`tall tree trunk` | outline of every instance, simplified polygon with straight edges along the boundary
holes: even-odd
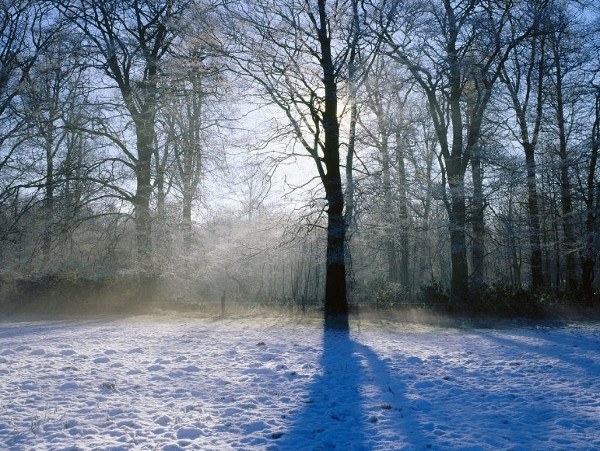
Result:
[[[540,218],[538,200],[535,152],[541,127],[543,112],[544,90],[544,73],[546,69],[546,39],[543,35],[540,39],[536,38],[530,41],[531,46],[528,60],[523,64],[518,56],[514,60],[515,67],[509,76],[508,70],[503,70],[502,80],[508,89],[516,115],[521,142],[525,155],[527,179],[527,199],[528,211],[531,282],[531,288],[533,292],[539,292],[544,286],[544,270],[542,257],[540,231]],[[533,129],[530,129],[526,112],[530,106],[535,106],[535,115],[533,123]],[[519,97],[519,88],[524,89],[522,98]],[[535,104],[529,103],[535,98]],[[512,81],[510,76],[516,77]]]
[[[513,208],[514,206],[514,196],[511,188],[509,194],[508,219],[507,232],[509,239],[509,245],[511,257],[511,271],[513,275],[512,280],[512,287],[520,290],[522,285],[521,276],[521,261],[520,256],[521,252],[518,248],[514,224]]]
[[[53,141],[52,137],[54,129],[49,122],[45,127],[44,140],[46,164],[46,171],[44,185],[44,225],[42,251],[45,266],[50,262],[52,243],[52,225],[54,214],[54,162]]]
[[[155,150],[155,171],[156,201],[156,215],[157,221],[160,225],[161,230],[164,230],[166,218],[166,198],[167,194],[165,181],[166,163],[168,149],[165,147],[162,159],[158,149],[156,142],[154,146]]]
[[[560,293],[562,286],[561,250],[561,244],[559,230],[559,218],[555,216],[553,221],[554,243],[554,259],[555,269],[554,267],[555,275],[555,288],[557,293]]]
[[[186,190],[183,194],[182,207],[182,219],[183,231],[184,237],[183,237],[185,249],[186,252],[190,252],[192,243],[192,208],[193,198],[191,194]]]
[[[448,83],[449,87],[449,107],[450,121],[452,128],[452,146],[450,154],[445,156],[450,198],[449,222],[452,272],[451,281],[451,302],[455,305],[465,303],[469,298],[468,268],[466,240],[466,210],[465,187],[465,173],[468,161],[468,155],[465,155],[463,132],[463,118],[461,108],[463,89],[461,67],[459,52],[456,46],[458,38],[459,26],[456,20],[455,13],[450,1],[444,0],[444,6],[449,25],[448,34],[449,38],[446,50],[449,69]]]
[[[391,164],[389,152],[389,141],[385,127],[380,126],[380,142],[378,146],[380,151],[382,170],[383,207],[385,235],[383,239],[387,263],[387,277],[390,282],[402,282],[399,272],[395,236],[395,227],[393,219],[394,206],[391,179]],[[381,117],[379,121],[385,120]]]
[[[473,187],[472,210],[472,227],[473,231],[471,252],[472,260],[472,268],[471,289],[476,292],[481,291],[484,284],[485,244],[484,240],[485,236],[484,209],[483,180],[483,169],[479,152],[479,148],[475,148],[471,158],[471,163]]]
[[[400,262],[399,269],[399,281],[403,287],[408,288],[410,284],[409,264],[410,260],[409,235],[409,215],[408,204],[407,181],[405,162],[404,141],[400,129],[396,128],[395,132],[396,150],[396,156],[398,167],[398,203],[399,225]]]
[[[358,88],[357,71],[358,45],[360,34],[359,28],[360,26],[358,10],[358,0],[353,0],[352,4],[353,20],[352,24],[353,30],[353,35],[350,50],[348,65],[348,73],[350,116],[348,146],[345,171],[346,179],[346,185],[345,200],[346,205],[345,218],[349,239],[356,227],[354,216],[355,204],[355,190],[353,172],[354,162],[354,158],[356,147],[356,134],[358,119],[357,90]]]
[[[134,199],[137,248],[138,262],[145,276],[153,275],[154,269],[152,246],[151,211],[150,206],[152,189],[151,176],[151,164],[154,127],[154,120],[150,122],[137,120],[136,125],[137,143],[138,157],[135,165],[136,181],[136,193]]]
[[[453,305],[458,305],[467,301],[469,292],[467,252],[465,228],[466,218],[465,190],[464,183],[464,178],[459,176],[451,178],[449,173],[449,188],[451,199],[451,209],[449,212],[449,224],[451,255],[451,301]]]
[[[355,219],[354,215],[355,211],[355,184],[353,174],[354,159],[356,143],[356,133],[358,114],[358,110],[355,97],[352,93],[350,101],[351,102],[350,111],[350,125],[348,147],[348,151],[346,157],[346,165],[345,169],[346,181],[346,208],[345,219],[350,236],[355,230]]]
[[[570,164],[567,149],[567,136],[564,109],[562,67],[557,42],[554,47],[556,86],[556,110],[558,130],[559,146],[558,151],[560,159],[560,180],[561,210],[563,222],[564,242],[564,249],[567,289],[574,292],[578,286],[576,254],[577,250],[577,244],[574,230],[571,185],[569,173],[569,168]]]
[[[527,142],[522,143],[525,151],[527,174],[527,202],[528,208],[529,230],[530,259],[531,273],[532,291],[536,292],[543,288],[544,284],[544,277],[540,236],[540,222],[538,201],[536,175],[536,167],[534,150],[534,146]]]
[[[600,89],[596,92],[595,107],[595,116],[591,136],[591,150],[586,189],[585,203],[586,205],[586,230],[585,241],[581,257],[582,283],[582,291],[586,302],[593,303],[593,292],[594,270],[596,260],[597,212],[595,208],[596,170],[598,155],[600,148]]]
[[[328,223],[327,232],[325,311],[325,319],[340,322],[342,326],[347,327],[348,306],[346,288],[345,244],[347,226],[344,216],[344,199],[340,169],[339,140],[339,122],[337,112],[338,99],[336,77],[332,55],[331,40],[328,30],[329,26],[326,10],[326,0],[318,0],[319,22],[318,34],[321,51],[321,57],[320,61],[323,73],[324,97],[324,110],[322,114],[322,120],[325,138],[324,142],[323,161],[327,171],[322,177],[326,195]]]

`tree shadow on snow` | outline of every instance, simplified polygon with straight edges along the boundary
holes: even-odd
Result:
[[[600,355],[600,342],[594,339],[578,337],[573,337],[564,331],[558,329],[540,335],[533,331],[526,330],[513,333],[512,335],[480,334],[482,339],[493,342],[497,346],[504,347],[507,353],[511,353],[534,362],[548,362],[549,366],[544,367],[546,371],[553,371],[552,361],[561,361],[576,368],[580,371],[587,373],[588,377],[593,378],[600,376],[600,366],[597,358],[591,359],[590,354]],[[516,364],[520,362],[515,359]]]
[[[273,449],[356,450],[385,449],[409,449],[426,448],[426,442],[416,417],[402,410],[409,404],[404,395],[404,384],[399,377],[393,378],[386,362],[368,347],[354,340],[347,329],[326,327],[323,333],[323,352],[319,362],[320,374],[316,376],[304,401],[306,406],[290,418],[290,427],[277,442]],[[399,424],[402,430],[394,430]]]
[[[88,327],[95,324],[101,324],[106,323],[101,320],[92,319],[80,320],[46,320],[34,319],[26,320],[24,319],[19,321],[15,320],[0,321],[0,339],[8,339],[22,337],[28,335],[40,335],[44,337],[57,333],[76,331],[78,329],[82,327]]]

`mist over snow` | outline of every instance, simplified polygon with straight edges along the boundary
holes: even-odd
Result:
[[[116,320],[102,319],[83,321],[3,321],[0,325],[0,448],[13,450],[58,449],[191,449],[214,450],[237,449],[353,449],[357,450],[440,449],[600,449],[600,325],[575,323],[556,326],[514,326],[498,329],[448,328],[402,324],[353,322],[351,331],[324,330],[320,321],[269,319],[192,319],[174,316],[168,318],[144,317]]]

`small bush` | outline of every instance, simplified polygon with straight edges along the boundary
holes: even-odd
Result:
[[[471,294],[470,298],[462,305],[453,305],[453,313],[481,316],[512,318],[522,317],[525,318],[543,318],[547,316],[547,312],[542,297],[522,289],[515,290],[506,285],[500,284],[483,287],[476,292]]]
[[[395,282],[385,282],[374,294],[375,305],[377,309],[398,308],[405,306],[411,303],[410,294],[409,296],[408,290],[399,283]]]
[[[442,309],[447,309],[449,304],[449,297],[446,290],[438,283],[432,283],[432,284],[421,287],[417,296],[417,302],[425,307],[432,308],[437,310]]]

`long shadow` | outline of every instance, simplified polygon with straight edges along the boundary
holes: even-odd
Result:
[[[516,394],[513,411],[514,417],[522,423],[528,423],[530,429],[538,430],[562,428],[568,437],[562,437],[554,431],[552,439],[554,443],[547,443],[548,448],[553,448],[558,440],[562,449],[567,449],[572,431],[577,430],[578,434],[589,438],[589,442],[585,449],[598,449],[597,433],[600,422],[592,407],[597,405],[597,382],[600,371],[598,360],[578,355],[579,345],[588,353],[594,352],[600,355],[598,343],[580,342],[576,347],[573,338],[568,335],[558,336],[555,331],[538,336],[529,329],[516,331],[513,337],[504,335],[479,333],[482,341],[504,348],[503,353],[508,362],[508,368],[503,371],[512,371],[512,377],[516,386],[522,388]],[[522,445],[534,449],[536,444],[536,436],[530,437]],[[529,381],[527,390],[523,390],[523,378]]]
[[[52,319],[35,319],[27,320],[23,319],[18,321],[9,321],[11,320],[0,321],[0,339],[16,339],[28,335],[36,335],[41,334],[45,336],[60,331],[75,330],[81,327],[87,327],[91,325],[108,323],[109,322],[96,319],[66,320]]]
[[[542,339],[542,343],[535,344],[526,342],[522,342],[505,336],[499,336],[495,334],[481,334],[482,339],[493,341],[499,345],[503,345],[511,349],[519,349],[534,355],[537,361],[538,357],[547,358],[553,358],[578,367],[582,370],[587,372],[590,377],[596,377],[600,376],[600,366],[597,361],[581,355],[580,349],[586,353],[592,352],[600,355],[600,343],[597,342],[592,344],[588,342],[577,341],[568,336],[558,337],[554,334],[547,333],[539,337],[532,333],[525,333],[525,331],[518,334],[519,338],[535,339]]]
[[[493,353],[488,357],[478,354],[478,347],[470,345],[457,355],[452,342],[448,355],[440,348],[441,358],[413,363],[411,355],[400,349],[392,350],[391,360],[363,343],[363,336],[345,331],[326,329],[323,334],[323,353],[319,363],[321,371],[312,383],[306,398],[307,404],[290,418],[289,428],[270,449],[407,449],[486,449],[520,447],[524,449],[544,449],[549,439],[549,447],[560,448],[561,440],[581,446],[581,438],[569,430],[570,425],[586,434],[599,423],[584,412],[597,402],[590,395],[580,401],[574,398],[562,399],[560,393],[572,390],[569,383],[558,380],[562,375],[568,382],[568,368],[546,368],[543,361],[547,357],[559,358],[589,375],[599,375],[596,364],[577,354],[577,348],[565,355],[560,355],[561,350],[552,346],[554,340],[562,344],[562,337],[555,334],[545,341],[528,343],[502,334],[471,331],[482,343],[481,353],[490,346],[507,348]],[[559,400],[546,393],[554,381],[560,382]],[[538,384],[530,370],[551,373]],[[518,361],[522,357],[531,360],[532,365],[521,368]],[[579,344],[593,352],[594,339]],[[474,363],[466,351],[474,348]],[[597,384],[593,381],[585,393],[589,394]],[[553,431],[550,438],[544,431]],[[566,407],[571,413],[561,412]],[[525,331],[523,337],[531,336]]]
[[[291,427],[277,443],[277,449],[364,449],[365,432],[360,389],[360,376],[362,369],[354,353],[354,344],[351,340],[347,328],[326,328],[323,332],[323,352],[318,364],[321,372],[316,378],[304,400],[306,406],[293,417]]]
[[[314,449],[359,450],[382,449],[412,449],[425,448],[425,439],[415,418],[405,418],[401,407],[408,404],[403,394],[404,384],[396,379],[392,380],[388,366],[374,351],[352,339],[348,328],[326,328],[323,332],[323,353],[319,362],[321,372],[315,379],[305,399],[305,407],[290,418],[290,427],[271,449]],[[389,430],[389,425],[393,427],[402,424],[402,431]],[[395,417],[388,421],[389,416]]]
[[[427,411],[430,407],[427,402],[415,402],[408,399],[405,395],[407,391],[405,384],[396,377],[387,364],[380,356],[367,345],[355,344],[361,348],[361,354],[365,356],[368,363],[373,381],[380,391],[380,403],[373,407],[379,410],[378,421],[384,422],[387,416],[401,416],[400,421],[395,418],[390,419],[392,424],[396,422],[402,425],[400,430],[387,431],[387,445],[398,445],[393,449],[428,449],[434,447],[436,439],[424,431],[424,424],[429,421]],[[417,411],[416,406],[426,410],[423,412]]]

